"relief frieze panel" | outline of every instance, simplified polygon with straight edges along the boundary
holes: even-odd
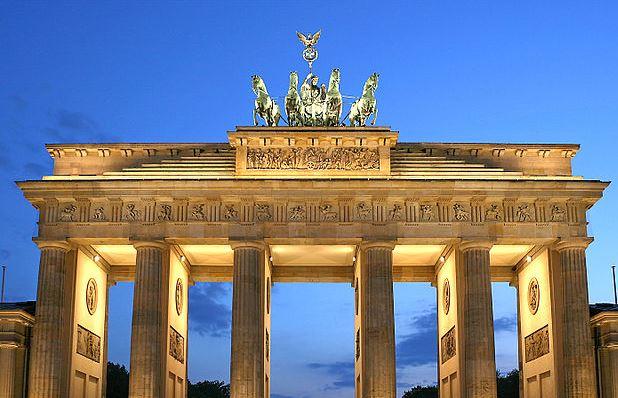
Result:
[[[549,353],[550,349],[549,334],[548,327],[547,325],[525,337],[525,363],[529,362],[539,358]]]
[[[329,148],[308,147],[304,148],[251,148],[247,149],[246,168],[252,170],[375,170],[380,170],[380,157],[378,149],[359,147],[341,147]]]
[[[169,355],[177,361],[183,364],[185,360],[184,347],[184,337],[180,333],[170,326],[169,337]]]
[[[441,337],[441,363],[443,364],[456,355],[456,346],[455,325]]]
[[[76,352],[81,355],[95,362],[100,363],[101,355],[101,338],[96,334],[78,324],[77,327],[77,343]]]
[[[90,202],[60,202],[55,205],[47,205],[41,208],[41,223],[81,223],[85,222],[98,223],[120,222],[137,223],[150,222],[154,223],[177,222],[224,222],[265,223],[306,222],[313,223],[328,222],[425,223],[468,223],[493,222],[514,224],[519,223],[562,223],[573,222],[568,203],[518,202],[508,200],[504,202],[488,202],[440,201],[432,202],[419,200],[391,201],[386,198],[361,200],[350,198],[343,200],[330,199],[323,201],[315,201],[311,199],[304,201],[253,201],[246,199],[239,201],[222,201],[212,198],[194,201],[184,200],[154,202],[154,200],[124,201],[110,198],[104,201],[97,199]]]

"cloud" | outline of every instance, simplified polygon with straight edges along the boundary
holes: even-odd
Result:
[[[85,114],[81,112],[77,112],[71,111],[64,109],[60,109],[55,112],[54,117],[58,127],[71,130],[83,132],[93,132],[99,129],[97,124],[92,118]]]
[[[325,363],[308,363],[307,368],[314,370],[318,370],[336,378],[335,381],[325,386],[324,390],[333,390],[354,387],[354,376],[355,371],[354,366],[354,362],[350,362],[338,361],[339,362]]]
[[[272,393],[270,394],[271,398],[295,398],[295,397],[287,395]]]
[[[230,300],[230,284],[218,283],[204,283],[192,287],[189,291],[189,305],[191,309],[189,313],[189,327],[200,334],[215,337],[229,336],[231,324],[231,308],[229,304]]]
[[[435,307],[429,311],[425,312],[413,317],[411,321],[411,325],[413,332],[399,337],[396,347],[397,368],[401,368],[409,366],[416,366],[434,363],[437,361],[437,317]]]
[[[28,104],[28,102],[20,96],[18,95],[12,95],[7,97],[9,102],[16,110],[21,111],[27,108]]]
[[[505,316],[498,318],[494,320],[494,328],[495,332],[511,332],[516,331],[517,325],[517,319],[515,314],[510,316]]]

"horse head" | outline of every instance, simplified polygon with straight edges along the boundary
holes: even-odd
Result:
[[[377,73],[373,73],[367,80],[364,86],[363,90],[363,94],[368,94],[369,92],[372,94],[375,92],[378,86],[379,74]]]
[[[290,73],[289,87],[290,89],[292,88],[297,89],[298,85],[298,76],[297,72],[293,71],[291,72]]]
[[[331,73],[329,81],[329,90],[333,89],[334,88],[338,88],[340,81],[340,72],[339,68],[334,68]]]
[[[251,80],[252,78],[252,88],[255,94],[259,96],[259,93],[262,92],[267,95],[268,95],[268,93],[265,85],[262,79],[259,75],[252,75]]]

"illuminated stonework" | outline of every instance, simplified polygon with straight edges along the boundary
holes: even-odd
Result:
[[[80,325],[77,325],[77,353],[95,362],[100,362],[101,356],[101,339],[99,336]]]
[[[443,364],[456,355],[456,345],[455,328],[453,327],[443,336],[441,338],[441,363]]]
[[[550,350],[549,335],[548,327],[544,325],[544,327],[536,331],[529,335],[525,339],[525,361],[528,362],[535,360],[547,354],[549,354]]]
[[[444,396],[496,397],[495,361],[491,282],[509,282],[518,289],[522,377],[529,391],[565,391],[586,390],[580,396],[594,395],[594,366],[587,322],[585,247],[589,244],[586,212],[602,195],[607,183],[572,175],[571,161],[579,146],[559,144],[398,143],[398,133],[385,127],[240,127],[228,133],[228,144],[59,144],[46,147],[54,160],[54,174],[39,181],[18,182],[25,196],[39,211],[37,244],[41,251],[37,326],[34,330],[29,390],[33,396],[62,396],[61,391],[75,392],[77,380],[103,380],[106,357],[107,287],[119,281],[134,282],[130,391],[132,397],[186,396],[188,315],[187,291],[193,282],[233,282],[231,398],[264,398],[270,374],[270,287],[273,282],[334,282],[350,284],[354,300],[354,355],[357,398],[394,398],[396,393],[393,282],[430,282],[437,290],[440,392]],[[71,378],[56,378],[70,366]]]

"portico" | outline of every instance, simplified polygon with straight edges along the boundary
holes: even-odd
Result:
[[[188,292],[191,283],[205,281],[233,281],[231,391],[234,398],[262,398],[270,395],[270,310],[270,290],[273,282],[347,282],[355,299],[355,396],[365,398],[396,397],[393,282],[431,282],[436,288],[438,306],[439,380],[442,397],[496,397],[491,281],[508,282],[518,290],[520,357],[524,397],[594,397],[596,393],[593,353],[589,326],[585,249],[591,241],[587,233],[586,212],[601,196],[608,183],[572,176],[571,161],[579,146],[556,144],[487,144],[397,143],[398,133],[384,127],[240,127],[229,133],[229,144],[68,144],[47,146],[54,159],[54,174],[39,180],[18,183],[25,196],[40,211],[38,242],[41,252],[39,290],[30,375],[31,396],[101,396],[104,384],[107,331],[107,287],[118,281],[133,281],[135,285],[131,347],[131,397],[178,397],[186,395]]]

